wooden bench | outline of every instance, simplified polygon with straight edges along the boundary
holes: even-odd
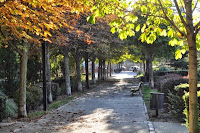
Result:
[[[130,89],[132,90],[130,90],[132,95],[137,92],[139,92],[140,95],[140,90],[143,84],[143,82],[140,82],[138,86],[133,88]]]

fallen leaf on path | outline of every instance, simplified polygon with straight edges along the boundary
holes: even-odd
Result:
[[[67,129],[67,127],[62,127],[62,129]]]

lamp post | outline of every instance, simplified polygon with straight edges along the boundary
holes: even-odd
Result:
[[[43,107],[44,111],[47,111],[47,95],[46,80],[46,64],[45,60],[46,60],[45,56],[46,50],[46,42],[43,42],[42,45],[42,55],[43,69],[42,67],[43,71]]]

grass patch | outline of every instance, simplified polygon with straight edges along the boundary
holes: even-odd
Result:
[[[150,93],[153,92],[159,92],[156,90],[152,90],[148,85],[144,85],[142,89],[143,98],[146,104],[149,104],[150,99],[151,95]]]
[[[71,100],[74,99],[74,96],[70,96],[65,99],[54,102],[48,106],[48,110],[52,110],[57,108],[67,103]]]
[[[72,100],[76,97],[81,95],[85,93],[87,90],[84,90],[80,92],[76,92],[70,96],[69,96],[64,99],[59,100],[52,103],[48,105],[48,110],[46,111],[35,111],[28,114],[28,117],[32,119],[39,117],[40,117],[46,114],[50,111],[56,109],[61,106],[67,103]]]
[[[39,117],[46,114],[48,112],[42,111],[34,111],[36,112],[32,112],[28,114],[28,117],[32,119],[33,118]]]

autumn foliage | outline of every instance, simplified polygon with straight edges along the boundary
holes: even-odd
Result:
[[[87,0],[88,1],[82,0],[65,0],[67,1],[59,0],[39,0],[35,1],[31,0],[12,0],[4,1],[2,0],[0,4],[0,8],[1,16],[0,15],[1,30],[0,34],[1,38],[1,43],[4,43],[9,41],[10,40],[15,39],[19,40],[24,39],[28,40],[30,42],[38,43],[42,39],[46,41],[50,41],[55,33],[55,31],[57,31],[62,27],[64,27],[68,29],[68,30],[72,30],[75,23],[80,14],[89,10],[88,6],[90,6],[91,2]]]

